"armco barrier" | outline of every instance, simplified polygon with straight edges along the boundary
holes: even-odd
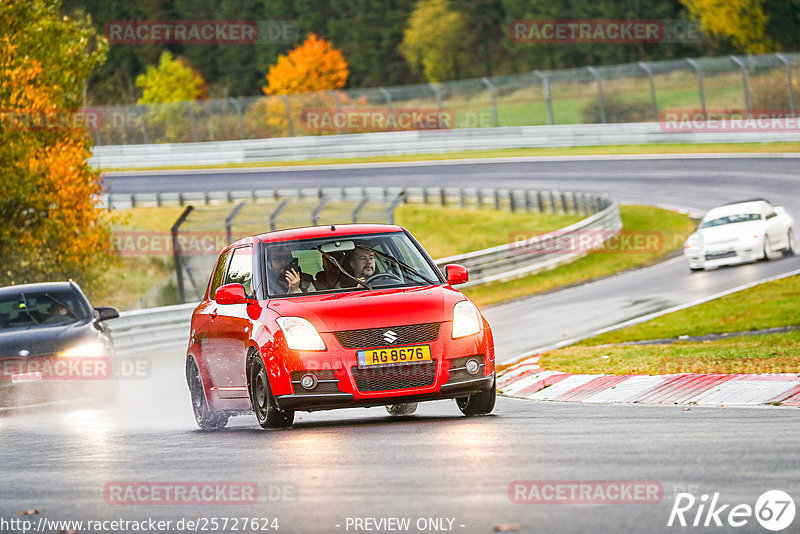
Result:
[[[334,158],[443,153],[456,151],[538,147],[584,146],[631,144],[671,143],[762,142],[800,140],[800,130],[790,131],[727,132],[723,131],[688,132],[664,132],[659,123],[623,123],[619,124],[596,124],[506,127],[426,131],[409,131],[207,142],[95,146],[90,162],[93,167],[103,169],[137,168],[187,165],[210,165],[320,158]]]
[[[117,351],[122,356],[152,351],[154,349],[180,349],[188,344],[191,314],[197,303],[122,312],[119,319],[109,322]],[[435,260],[441,270],[447,263],[458,263],[464,265],[470,273],[470,281],[458,287],[465,287],[498,280],[519,277],[555,267],[586,253],[586,250],[559,253],[555,252],[535,254],[520,252],[514,242],[469,253]],[[560,197],[562,211],[571,203],[575,211],[579,211],[580,199],[585,210],[593,214],[579,222],[550,234],[537,236],[541,239],[556,233],[562,238],[594,231],[603,241],[620,230],[622,226],[618,205],[606,196],[584,193],[571,193],[571,200],[567,201],[566,195],[554,194],[549,197],[551,202]],[[514,192],[507,192],[507,198],[512,204],[529,200],[531,196],[525,193],[525,199],[511,200],[515,198]],[[425,197],[425,190],[410,191],[412,196],[421,194]],[[446,191],[442,190],[442,199],[446,201]],[[550,209],[556,209],[558,203],[552,203]],[[495,195],[495,202],[499,201],[501,195]],[[463,191],[459,198],[464,198]]]

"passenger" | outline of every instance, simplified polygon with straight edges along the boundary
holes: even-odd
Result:
[[[288,294],[312,292],[316,291],[312,277],[302,271],[299,265],[293,266],[292,264],[294,260],[289,249],[285,247],[276,247],[268,250],[268,258],[271,281],[274,287],[278,288],[277,293],[281,293]]]
[[[343,276],[341,271],[327,256],[331,256],[344,268],[344,255],[341,253],[333,253],[331,254],[322,256],[322,262],[323,270],[316,274],[314,282],[315,287],[319,289],[338,289],[342,287],[341,281]]]

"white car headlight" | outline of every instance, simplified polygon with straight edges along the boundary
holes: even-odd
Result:
[[[297,317],[280,317],[275,320],[281,329],[287,341],[288,348],[296,350],[308,350],[319,351],[326,350],[325,344],[317,331],[309,321],[303,318]]]
[[[96,342],[87,342],[70,348],[59,353],[59,356],[64,357],[101,357],[105,355],[105,347],[103,343],[94,341]]]
[[[468,300],[464,300],[455,304],[454,309],[454,313],[452,329],[452,338],[454,339],[476,334],[481,331],[482,323],[480,313],[474,304]]]
[[[698,233],[693,233],[687,240],[684,245],[684,249],[692,250],[696,250],[702,248],[702,236]]]

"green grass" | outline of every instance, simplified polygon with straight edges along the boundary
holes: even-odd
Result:
[[[464,289],[464,293],[480,306],[576,284],[633,268],[655,263],[671,252],[681,247],[694,228],[694,222],[687,216],[666,210],[647,206],[631,206],[621,206],[620,211],[623,227],[623,235],[655,236],[660,239],[655,247],[620,247],[618,241],[610,241],[607,247],[558,268],[522,278],[504,282],[482,285]]]
[[[729,338],[702,342],[677,342],[672,344],[632,345],[606,345],[610,343],[632,342],[644,340],[676,338],[683,335],[694,336],[800,325],[798,306],[800,299],[800,276],[794,276],[763,284],[693,307],[666,315],[644,323],[585,340],[576,345],[544,354],[538,362],[547,369],[575,373],[639,374],[702,373],[771,373],[800,371],[800,331],[775,334]]]
[[[800,276],[793,276],[763,284],[708,302],[656,318],[644,323],[604,334],[582,341],[580,345],[593,345],[643,340],[676,338],[683,335],[696,336],[714,333],[726,333],[770,328],[784,326],[800,325],[799,305],[800,301]]]
[[[311,158],[289,161],[269,161],[204,165],[174,166],[159,166],[135,168],[107,169],[109,171],[137,171],[171,169],[175,170],[188,169],[220,169],[266,167],[283,167],[305,165],[419,161],[439,161],[482,158],[566,156],[648,154],[719,153],[740,153],[744,152],[765,153],[800,152],[800,142],[757,143],[729,143],[691,144],[681,143],[638,145],[613,145],[603,146],[507,149],[463,151],[434,154],[425,154],[335,158]]]
[[[710,342],[678,342],[674,344],[652,345],[603,346],[599,347],[574,346],[547,353],[540,358],[539,364],[546,369],[574,373],[605,374],[642,374],[655,375],[679,373],[792,373],[800,371],[800,331],[791,331],[784,333],[723,339]]]

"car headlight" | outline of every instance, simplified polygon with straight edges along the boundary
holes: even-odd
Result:
[[[475,305],[469,299],[455,304],[452,331],[452,338],[455,339],[478,333],[481,329],[482,323],[481,317]]]
[[[692,250],[696,250],[702,248],[702,237],[697,233],[693,233],[687,240],[684,245],[684,249]]]
[[[100,357],[105,355],[105,345],[101,342],[94,341],[81,344],[60,352],[58,356],[65,357]]]
[[[287,341],[288,348],[296,350],[312,350],[319,351],[326,350],[325,344],[317,331],[309,321],[303,318],[297,317],[280,317],[275,320],[281,329]]]

